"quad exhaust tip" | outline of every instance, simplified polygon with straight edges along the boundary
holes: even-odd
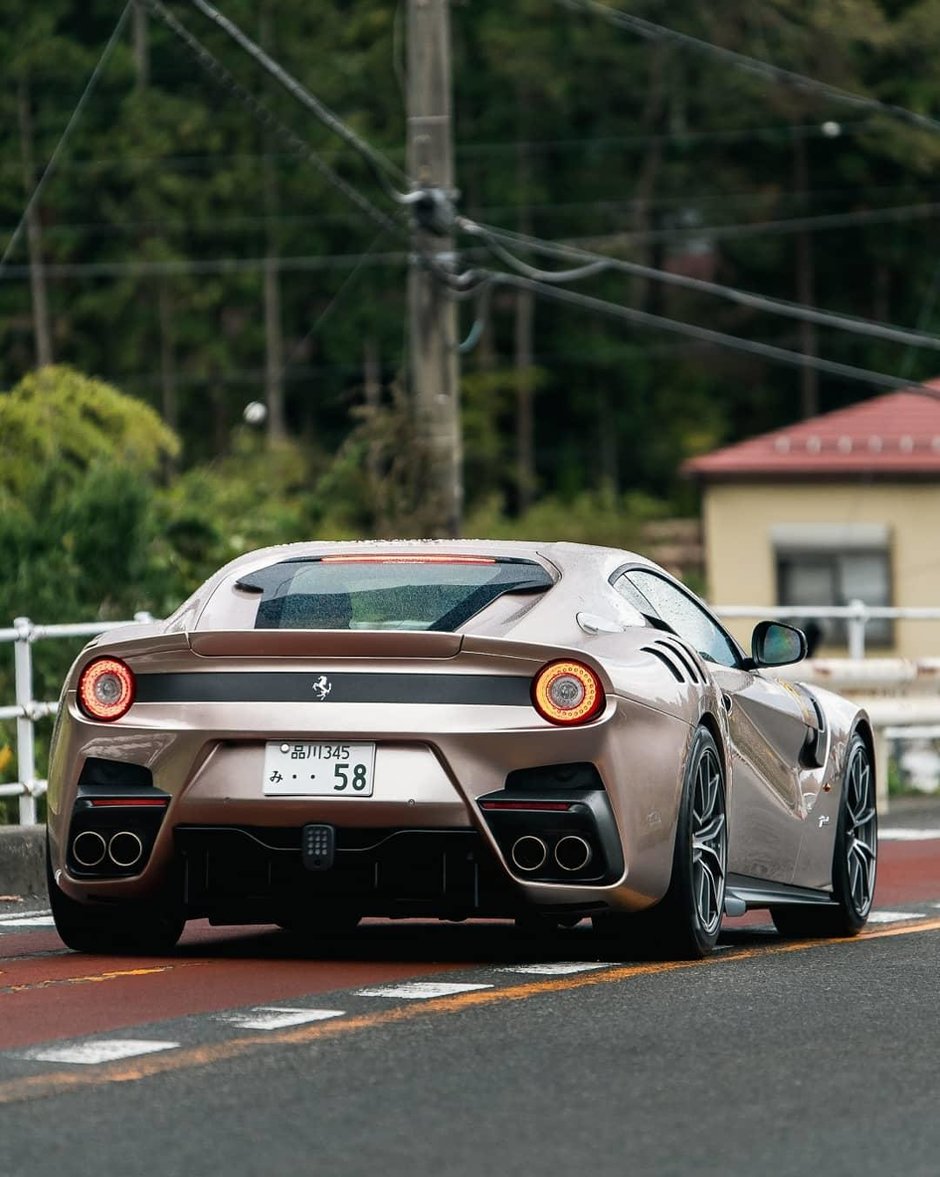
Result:
[[[111,836],[108,846],[108,855],[112,863],[119,868],[126,869],[135,865],[141,858],[143,854],[143,845],[139,836],[131,831],[119,831]]]
[[[559,867],[566,871],[573,872],[583,869],[590,863],[592,856],[592,851],[588,842],[582,837],[575,835],[566,835],[557,842],[554,851],[554,857]]]
[[[88,830],[78,833],[72,843],[72,854],[76,862],[82,867],[91,868],[98,866],[103,862],[107,851],[107,845],[103,836],[95,831]]]
[[[514,864],[520,871],[532,872],[539,869],[546,861],[548,852],[546,844],[542,839],[532,835],[524,835],[515,841],[511,849],[511,857]]]

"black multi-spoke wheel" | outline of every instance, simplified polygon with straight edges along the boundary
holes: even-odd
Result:
[[[688,758],[678,816],[672,878],[665,898],[651,909],[632,915],[618,915],[595,921],[601,930],[615,933],[625,954],[636,956],[684,959],[702,958],[713,949],[719,933],[724,906],[727,863],[726,797],[723,765],[715,740],[705,727],[696,730]]]
[[[848,745],[837,828],[834,842],[832,879],[834,903],[823,906],[782,906],[772,909],[772,916],[779,931],[786,936],[853,936],[864,927],[873,902],[877,865],[877,814],[874,770],[870,751],[862,737],[855,733]]]
[[[727,835],[723,778],[717,750],[711,737],[705,732],[708,738],[700,749],[694,771],[691,812],[692,892],[695,922],[705,936],[712,939],[717,936],[723,913],[727,856]]]

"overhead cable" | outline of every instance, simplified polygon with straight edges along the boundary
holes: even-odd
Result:
[[[238,82],[214,55],[158,0],[144,0],[149,9],[163,21],[187,47],[201,65],[217,82],[234,94],[259,122],[273,131],[298,155],[311,164],[325,179],[379,226],[401,234],[404,228],[343,178],[300,137],[282,122],[244,86]]]
[[[180,37],[206,69],[233,92],[258,119],[273,130],[299,154],[313,164],[317,170],[380,226],[399,235],[408,235],[405,226],[383,212],[350,184],[344,180],[303,140],[287,127],[262,103],[237,81],[209,50],[172,15],[159,0],[143,1]],[[451,270],[432,254],[421,250],[417,257],[438,280],[455,292],[473,290],[473,273],[459,274]],[[330,115],[344,130],[344,138],[352,138],[379,159],[384,159],[337,118]],[[420,192],[404,195],[392,193],[401,204],[411,203]],[[192,0],[202,11],[204,0]],[[220,20],[230,25],[221,14],[216,13]],[[278,64],[263,54],[273,67]],[[310,101],[318,102],[307,92]],[[253,45],[243,34],[241,38]],[[205,9],[215,11],[210,4]]]
[[[109,39],[98,60],[59,140],[41,176],[28,200],[21,216],[0,258],[0,271],[1,273],[18,241],[29,216],[41,197],[54,172],[59,158],[72,131],[77,124],[85,107],[112,52],[120,37],[135,0],[128,0]]]
[[[289,370],[295,359],[303,353],[312,337],[319,331],[353,283],[385,233],[385,229],[379,229],[366,251],[361,254],[327,304],[300,339],[294,345],[289,356],[280,366],[279,379],[286,379]]]
[[[555,0],[562,6],[572,11],[590,13],[601,17],[610,23],[629,30],[647,39],[671,43],[730,64],[735,68],[788,88],[820,95],[860,110],[886,115],[922,130],[940,133],[940,120],[897,105],[855,93],[814,78],[712,43],[705,40],[656,23],[601,3],[597,0]]]
[[[533,291],[543,297],[639,325],[683,335],[721,347],[739,351],[798,368],[810,367],[821,372],[877,387],[921,393],[934,399],[940,399],[940,390],[883,373],[809,355],[761,342],[747,339],[624,306],[555,285],[540,282],[515,274],[489,274],[490,281],[506,286]]]
[[[653,281],[723,298],[741,306],[860,335],[908,345],[940,350],[940,337],[863,318],[832,313],[800,303],[764,295],[670,271],[666,271],[630,261],[598,254],[579,247],[546,241],[528,235],[479,224],[461,216],[456,223],[463,231],[487,242],[494,254],[524,276],[542,283],[561,283],[573,281],[607,270],[624,272]],[[582,262],[578,267],[557,271],[545,270],[529,265],[507,248],[507,244],[561,259]]]
[[[606,235],[603,240],[641,241],[646,242],[683,240],[691,237],[718,240],[767,235],[781,235],[798,231],[813,231],[834,228],[887,223],[919,219],[932,219],[940,214],[940,202],[875,209],[863,209],[850,212],[787,218],[772,221],[737,223],[722,225],[697,225],[657,230],[627,231]],[[596,241],[597,236],[578,240],[582,244]]]
[[[395,163],[368,143],[249,37],[233,22],[206,0],[190,0],[194,6],[220,28],[289,93],[327,127],[351,146],[367,161],[380,184],[397,200],[403,195],[390,185],[389,176],[394,176],[399,185],[408,185],[407,175]]]
[[[127,262],[48,263],[44,267],[45,273],[52,278],[142,276],[211,275],[258,272],[271,263],[268,257],[227,257],[201,260],[186,259],[138,260]],[[305,272],[336,269],[356,269],[368,255],[368,264],[374,266],[397,266],[407,264],[410,256],[404,251],[369,254],[368,249],[365,254],[356,253],[332,255],[286,256],[276,258],[278,269],[284,272]],[[8,266],[0,275],[0,282],[23,278],[29,275],[29,265]]]

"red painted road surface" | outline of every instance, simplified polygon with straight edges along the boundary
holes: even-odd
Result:
[[[350,939],[325,944],[319,952],[271,929],[217,929],[196,921],[189,926],[177,951],[168,957],[88,956],[66,951],[52,928],[19,931],[0,928],[0,1049],[19,1048],[41,1042],[129,1028],[169,1018],[286,1001],[408,978],[420,978],[484,961],[487,953],[524,959],[529,946],[505,926],[370,922]],[[899,911],[940,902],[940,838],[922,841],[884,841],[881,847],[876,907]],[[595,957],[601,949],[585,924],[562,941],[530,946],[541,958]],[[728,927],[744,929],[769,922],[765,912],[727,921]]]

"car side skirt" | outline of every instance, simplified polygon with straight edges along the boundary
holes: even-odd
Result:
[[[756,909],[782,905],[831,905],[833,900],[830,892],[729,873],[726,888],[726,907],[733,907],[734,901],[743,902],[747,909]]]

